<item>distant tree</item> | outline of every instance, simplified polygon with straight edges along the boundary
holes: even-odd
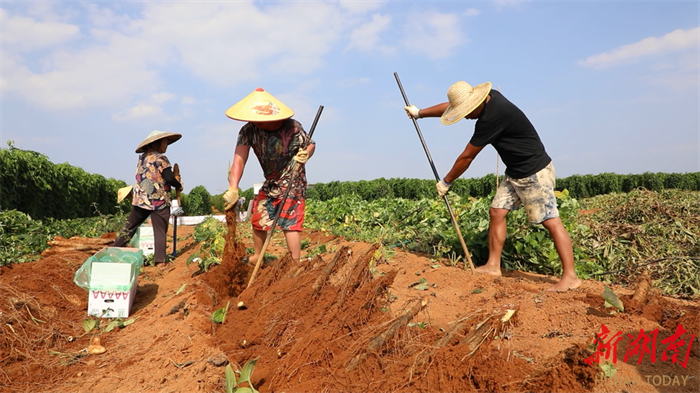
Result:
[[[211,196],[205,187],[200,185],[193,188],[190,193],[185,196],[182,201],[184,211],[186,215],[196,216],[197,215],[208,215],[212,214],[211,201],[210,202]]]

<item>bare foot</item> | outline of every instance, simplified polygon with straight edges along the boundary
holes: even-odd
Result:
[[[568,290],[575,289],[581,286],[582,282],[578,277],[575,276],[571,277],[562,277],[562,279],[547,290],[547,291],[560,292],[564,292]]]
[[[488,265],[484,265],[476,268],[475,269],[476,273],[483,274],[485,274],[499,277],[502,276],[501,270],[500,267],[493,267]]]
[[[174,270],[174,264],[171,260],[170,262],[162,262],[156,263],[156,268],[162,272],[168,272]]]

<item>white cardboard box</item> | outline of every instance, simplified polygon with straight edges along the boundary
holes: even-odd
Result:
[[[132,266],[130,263],[110,262],[92,262],[90,285],[88,304],[88,315],[107,318],[125,318],[129,316],[136,292],[138,279],[138,274],[134,275],[133,281],[130,280]]]
[[[144,256],[154,254],[154,250],[155,242],[153,228],[152,226],[143,225],[138,228],[139,236],[139,247],[143,252]]]

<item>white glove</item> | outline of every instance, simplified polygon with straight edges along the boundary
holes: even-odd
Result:
[[[303,148],[299,148],[298,152],[293,158],[295,161],[301,164],[305,164],[308,160],[309,159],[309,155],[308,151],[304,150]]]
[[[238,190],[237,188],[229,187],[227,191],[224,193],[223,198],[225,202],[224,209],[225,207],[225,211],[227,211],[231,209],[235,206],[238,201],[239,197],[238,194]]]
[[[411,106],[405,106],[404,108],[409,118],[416,119],[420,118],[419,117],[420,109],[413,105],[409,105]]]
[[[452,183],[448,183],[443,180],[445,179],[441,179],[436,185],[436,187],[439,197],[443,197],[449,190],[450,187]]]

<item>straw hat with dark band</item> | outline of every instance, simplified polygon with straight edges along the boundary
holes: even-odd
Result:
[[[262,122],[282,120],[290,118],[294,115],[293,111],[270,94],[263,89],[259,87],[243,99],[228,109],[225,113],[227,117],[236,120],[254,122]]]
[[[168,142],[168,145],[173,143],[180,139],[182,135],[178,133],[174,133],[156,130],[152,130],[149,134],[138,146],[135,151],[137,153],[143,153],[148,145],[161,139],[167,138]]]
[[[492,84],[488,82],[473,87],[464,81],[460,81],[455,83],[449,88],[447,93],[449,104],[441,117],[441,122],[446,125],[450,125],[455,123],[462,119],[477,108],[486,98],[490,92]]]

